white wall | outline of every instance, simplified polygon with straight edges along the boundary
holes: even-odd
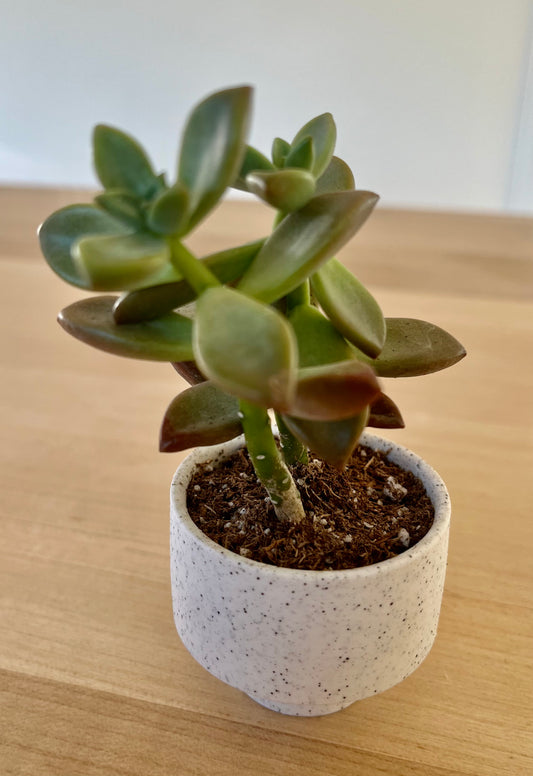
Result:
[[[0,181],[48,184],[95,184],[90,168],[89,136],[92,125],[100,121],[117,125],[135,134],[148,149],[159,168],[173,167],[178,132],[190,105],[215,88],[244,82],[256,85],[256,108],[251,140],[266,152],[275,133],[290,139],[299,126],[315,114],[328,110],[335,115],[339,131],[338,151],[353,167],[358,185],[378,191],[385,204],[448,208],[501,209],[510,204],[519,210],[525,199],[512,195],[518,161],[515,157],[529,41],[530,0],[360,0],[226,0],[225,4],[214,0],[90,0],[0,0]]]

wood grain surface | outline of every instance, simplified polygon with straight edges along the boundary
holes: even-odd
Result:
[[[183,384],[170,366],[116,358],[84,346],[65,335],[54,321],[58,309],[84,295],[55,278],[40,256],[34,230],[55,207],[87,199],[87,192],[5,188],[0,190],[0,473],[0,773],[12,776],[250,776],[254,775],[307,776],[506,776],[533,773],[533,601],[533,219],[496,216],[379,210],[340,256],[378,296],[386,315],[426,318],[446,328],[465,344],[470,355],[455,368],[423,378],[386,382],[386,389],[401,407],[408,428],[387,435],[424,456],[447,481],[454,507],[447,582],[437,642],[424,664],[401,685],[331,716],[303,719],[276,715],[210,676],[188,655],[174,630],[170,598],[168,547],[168,492],[171,476],[182,456],[157,453],[160,416]],[[226,202],[189,242],[201,254],[267,233],[272,213],[252,202]]]

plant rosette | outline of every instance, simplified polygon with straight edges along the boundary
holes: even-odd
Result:
[[[243,446],[242,438],[223,444],[193,451],[177,469],[171,488],[171,573],[175,625],[185,647],[200,664],[216,677],[240,690],[265,707],[281,713],[302,716],[318,716],[338,711],[361,699],[383,692],[409,676],[427,656],[435,639],[444,585],[451,509],[448,493],[440,476],[417,455],[403,447],[365,432],[361,443],[388,453],[388,459],[420,478],[433,505],[436,517],[428,533],[416,544],[395,557],[373,565],[338,571],[318,571],[291,569],[264,564],[229,551],[208,538],[192,520],[187,509],[187,487],[198,463],[216,464]]]

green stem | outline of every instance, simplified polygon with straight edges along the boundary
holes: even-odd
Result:
[[[304,517],[304,511],[298,491],[290,473],[285,464],[276,444],[267,410],[259,406],[240,399],[239,405],[247,448],[256,473],[269,495],[277,515],[280,520],[296,523],[301,521]]]
[[[169,241],[172,262],[198,295],[210,287],[217,287],[221,285],[220,281],[216,277],[205,265],[194,256],[178,238],[170,238]]]
[[[290,431],[284,422],[282,415],[276,412],[275,415],[280,437],[281,448],[284,461],[288,465],[299,463],[307,464],[309,462],[307,449]]]

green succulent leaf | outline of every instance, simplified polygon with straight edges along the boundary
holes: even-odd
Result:
[[[280,137],[276,137],[272,144],[272,149],[271,153],[273,162],[275,167],[280,168],[284,167],[285,160],[289,152],[291,147],[289,143]]]
[[[196,360],[201,371],[224,391],[259,405],[284,410],[291,406],[295,389],[297,351],[292,330],[284,317],[275,310],[232,289],[225,287],[209,288],[200,296],[197,303],[194,332],[194,350]]]
[[[330,113],[325,113],[316,117],[303,126],[296,135],[291,145],[292,150],[298,147],[301,142],[309,136],[313,139],[314,153],[314,160],[311,170],[316,178],[319,178],[328,166],[332,157],[336,141],[336,128],[334,120]]]
[[[381,392],[372,402],[370,406],[370,414],[367,423],[368,426],[379,428],[396,429],[406,427],[399,409],[390,397]]]
[[[238,87],[214,93],[201,102],[193,111],[188,120],[183,137],[178,168],[178,180],[190,192],[190,212],[189,229],[198,223],[215,205],[227,187],[233,183],[239,172],[245,150],[245,140],[247,135],[252,91],[250,87]]]
[[[351,456],[359,438],[367,423],[369,412],[367,408],[352,418],[336,421],[324,421],[310,420],[284,415],[283,420],[293,435],[315,454],[321,457],[337,469],[342,470]]]
[[[298,348],[300,368],[319,366],[319,365],[350,360],[354,358],[354,351],[329,320],[316,308],[310,305],[302,304],[294,308],[289,315],[289,319],[296,337]]]
[[[72,257],[72,248],[80,239],[87,236],[128,234],[132,232],[132,228],[108,213],[91,204],[77,204],[60,209],[48,217],[40,227],[39,232],[40,247],[51,269],[63,279],[74,286],[84,289],[91,288],[88,277],[80,271],[79,267]]]
[[[120,189],[110,190],[96,196],[94,200],[97,205],[121,221],[127,226],[136,231],[143,227],[143,219],[137,198],[125,191]]]
[[[162,235],[182,235],[186,230],[188,219],[189,194],[183,184],[178,183],[172,187],[161,192],[157,198],[151,203],[147,213],[147,226],[153,231]]]
[[[97,291],[114,291],[133,288],[145,284],[150,280],[156,281],[168,268],[170,263],[170,253],[166,242],[147,233],[138,232],[133,234],[119,235],[100,235],[80,238],[72,247],[73,257],[79,268],[81,274],[87,278],[88,287]]]
[[[405,318],[386,318],[387,334],[385,344],[378,358],[365,361],[369,362],[377,375],[384,377],[403,377],[418,376],[442,370],[456,363],[466,355],[465,349],[454,337],[438,326],[421,320]]]
[[[256,257],[238,285],[242,291],[265,302],[271,303],[286,295],[304,281],[351,238],[367,219],[379,198],[376,194],[365,191],[350,191],[326,194],[313,198],[301,209],[288,215],[277,227]]]
[[[145,152],[138,142],[129,135],[113,127],[101,124],[96,126],[93,133],[94,164],[98,177],[105,189],[120,189],[142,199],[149,199],[162,186]]]
[[[312,136],[308,136],[303,138],[300,143],[290,149],[284,160],[284,167],[289,168],[298,168],[310,171],[313,169],[315,155],[314,148],[314,142]]]
[[[313,196],[315,188],[315,179],[310,173],[304,170],[295,168],[275,171],[255,171],[248,174],[246,178],[246,183],[248,190],[275,208],[284,212],[291,212],[304,206]]]
[[[275,168],[271,161],[254,147],[247,145],[245,151],[239,174],[236,179],[232,184],[233,187],[244,191],[248,191],[245,179],[250,172],[257,171],[274,171]]]
[[[291,409],[291,416],[324,421],[347,419],[359,413],[373,401],[380,393],[380,388],[374,373],[370,367],[352,358],[353,360],[306,368],[299,370],[295,399]]]
[[[316,186],[316,195],[321,194],[339,191],[352,190],[355,188],[355,182],[353,174],[349,166],[339,157],[333,156],[329,164],[323,174],[318,178]]]
[[[385,342],[386,332],[385,321],[379,305],[370,293],[351,272],[336,259],[331,259],[318,270],[311,278],[311,287],[318,302],[328,317],[342,335],[370,357],[375,358],[381,351]]]
[[[188,304],[196,299],[196,294],[193,289],[177,270],[172,269],[175,279],[171,282],[155,285],[125,293],[118,299],[114,311],[115,322],[120,324],[135,323],[156,318],[170,311]],[[222,283],[231,283],[240,278],[262,246],[265,240],[258,240],[241,246],[212,254],[201,259]]]
[[[222,391],[211,382],[204,382],[187,389],[175,397],[165,412],[160,433],[160,452],[176,452],[199,446],[218,444],[234,438],[243,433],[239,412],[238,399]]]
[[[191,320],[175,313],[171,313],[154,321],[142,324],[118,326],[113,319],[113,307],[117,297],[111,296],[98,296],[79,301],[62,310],[58,317],[59,323],[69,334],[90,345],[106,352],[122,356],[155,361],[179,361],[193,359],[192,340],[192,324]]]

